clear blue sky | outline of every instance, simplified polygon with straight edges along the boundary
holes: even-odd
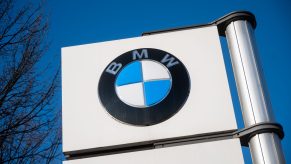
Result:
[[[258,25],[256,29],[256,36],[262,64],[270,95],[273,107],[273,110],[278,122],[283,125],[285,132],[285,137],[282,142],[283,147],[287,163],[291,163],[291,118],[291,55],[290,51],[291,43],[291,1],[283,0],[279,1],[271,0],[260,1],[246,0],[234,0],[210,1],[204,0],[194,1],[160,1],[156,0],[138,1],[129,1],[125,0],[121,1],[105,0],[76,0],[72,1],[66,0],[60,1],[52,0],[47,2],[47,6],[50,19],[50,26],[49,39],[52,43],[51,48],[48,53],[52,56],[56,56],[56,63],[60,63],[60,51],[61,47],[119,39],[139,36],[142,32],[176,27],[195,24],[208,23],[230,12],[237,10],[248,10],[255,14],[257,19]],[[222,39],[222,45],[233,98],[235,110],[238,120],[239,127],[243,126],[237,97],[226,44],[224,39]],[[250,163],[249,153],[244,149],[246,163]],[[60,102],[62,97],[59,97]]]

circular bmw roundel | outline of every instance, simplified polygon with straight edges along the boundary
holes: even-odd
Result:
[[[108,65],[103,72],[100,79],[98,87],[99,99],[109,114],[119,121],[133,125],[144,126],[153,125],[167,120],[180,110],[186,101],[188,97],[190,89],[190,81],[188,73],[181,61],[171,54],[161,50],[149,48],[143,48],[130,51],[120,55],[110,63]]]

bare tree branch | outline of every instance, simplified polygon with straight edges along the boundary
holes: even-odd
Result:
[[[0,163],[49,163],[55,160],[60,154],[61,135],[60,122],[60,111],[56,106],[54,95],[58,88],[59,78],[59,70],[54,73],[46,74],[48,68],[47,63],[40,63],[48,48],[48,45],[45,40],[48,24],[43,13],[41,11],[42,4],[35,6],[31,4],[26,4],[21,7],[16,4],[18,0],[0,0]],[[46,79],[49,75],[49,80]]]

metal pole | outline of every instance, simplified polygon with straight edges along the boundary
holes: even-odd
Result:
[[[245,127],[248,127],[255,124],[265,122],[275,122],[272,112],[271,106],[264,82],[260,65],[257,51],[254,39],[254,30],[249,21],[239,19],[241,20],[234,20],[227,25],[225,32],[230,52],[231,60],[241,106]],[[257,134],[250,139],[249,144],[253,163],[257,164],[284,164],[285,161],[281,146],[280,140],[277,134],[273,133],[260,133],[262,134]]]

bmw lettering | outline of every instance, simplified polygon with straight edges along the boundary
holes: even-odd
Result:
[[[116,119],[124,123],[140,126],[147,126],[156,124],[167,120],[180,110],[186,101],[190,91],[190,81],[188,73],[185,67],[181,61],[173,55],[162,50],[150,48],[132,50],[120,55],[110,63],[107,65],[102,74],[98,86],[99,99],[108,113]]]

